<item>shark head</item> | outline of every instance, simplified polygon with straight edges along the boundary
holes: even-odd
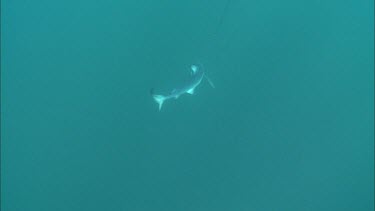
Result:
[[[195,74],[198,70],[199,69],[198,66],[194,65],[191,65],[192,74]]]

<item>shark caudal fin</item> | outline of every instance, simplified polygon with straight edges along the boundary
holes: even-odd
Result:
[[[162,95],[160,95],[154,94],[154,89],[152,89],[151,88],[150,93],[156,102],[158,103],[159,107],[159,111],[161,110],[163,103],[166,99],[166,97]]]
[[[152,95],[154,99],[158,104],[159,106],[159,111],[161,110],[163,103],[165,100],[166,99],[165,96],[161,95],[156,95],[154,94]]]

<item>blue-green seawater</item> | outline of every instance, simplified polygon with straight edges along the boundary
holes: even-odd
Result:
[[[306,211],[372,211],[374,207],[374,0],[255,1],[237,0],[200,1],[134,0],[63,0],[1,0],[1,211],[74,211],[78,210],[171,211]],[[213,90],[205,79],[192,96],[186,95],[165,102],[160,113],[149,92],[152,87],[156,92],[165,93],[189,76],[189,65],[201,62],[215,85]]]

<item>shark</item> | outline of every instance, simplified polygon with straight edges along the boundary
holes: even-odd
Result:
[[[193,95],[195,92],[196,87],[200,85],[203,79],[207,79],[207,80],[213,89],[215,86],[211,80],[207,75],[204,70],[202,65],[198,65],[194,64],[190,66],[191,72],[191,74],[189,78],[186,82],[175,88],[170,91],[169,94],[163,95],[154,93],[154,89],[150,89],[152,90],[150,92],[154,100],[155,100],[159,107],[159,111],[160,111],[165,101],[171,99],[176,99],[180,97],[180,96],[184,94],[188,94]]]

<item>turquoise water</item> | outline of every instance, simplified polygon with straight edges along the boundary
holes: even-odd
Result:
[[[153,210],[214,211],[285,210],[340,210],[367,211],[374,210],[374,33],[374,2],[370,0],[290,1],[264,1],[224,0],[209,2],[197,1],[153,1],[149,0],[109,1],[70,0],[64,1],[37,0],[3,0],[1,5],[2,29],[1,52],[2,137],[1,150],[1,207],[3,211],[100,210],[128,210],[134,211]],[[205,80],[198,88],[193,96],[182,96],[178,99],[165,102],[160,113],[149,93],[150,88],[160,91],[171,89],[179,81],[189,76],[189,65],[201,62],[217,87],[213,90]]]

